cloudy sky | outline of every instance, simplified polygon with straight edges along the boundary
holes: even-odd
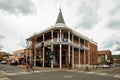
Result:
[[[14,50],[21,49],[25,48],[26,44],[26,40],[25,39],[29,37],[33,34],[37,32],[39,32],[44,29],[50,27],[55,24],[57,16],[59,11],[60,5],[61,4],[62,13],[65,20],[66,25],[73,29],[74,30],[88,37],[98,43],[98,49],[101,50],[108,49],[112,51],[112,54],[120,54],[120,51],[115,51],[116,47],[118,47],[116,43],[116,42],[120,42],[120,0],[61,0],[63,1],[59,0],[0,0],[0,44],[2,44],[4,48],[3,47],[2,51],[10,52],[10,53],[14,51]]]

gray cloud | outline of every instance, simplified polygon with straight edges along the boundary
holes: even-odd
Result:
[[[111,16],[118,15],[120,16],[120,1],[118,5],[116,5],[116,7],[111,10],[110,14]]]
[[[5,39],[6,37],[4,35],[0,34],[0,39]]]
[[[102,45],[101,48],[104,49],[112,49],[115,44],[116,46],[116,43],[120,41],[120,35],[116,34],[118,35],[114,34],[112,34],[111,36],[103,41],[101,45]],[[113,38],[113,36],[114,36],[114,37]]]
[[[21,38],[19,43],[18,46],[20,46],[24,48],[26,48],[26,42],[24,38]]]
[[[110,19],[109,22],[107,24],[107,28],[114,30],[113,29],[117,30],[115,29],[120,29],[120,18],[119,20],[120,12],[120,0],[119,0],[115,3],[117,3],[113,9],[109,12],[110,15],[109,16],[111,17],[111,21]]]
[[[79,19],[82,19],[82,22],[77,24],[76,27],[78,27],[82,26],[82,28],[89,29],[90,29],[95,25],[98,23],[99,19],[98,15],[97,14],[97,13],[99,6],[100,5],[98,0],[91,0],[93,1],[89,0],[91,1],[85,0],[81,0],[81,3],[78,9],[78,13],[76,14],[81,15],[83,15],[82,18]]]
[[[120,20],[114,19],[116,20],[110,20],[107,25],[107,28],[113,29],[117,30],[115,29],[120,29]]]
[[[115,51],[120,51],[120,42],[117,42],[117,46]]]
[[[35,10],[34,5],[31,0],[0,0],[0,9],[7,12],[14,14],[21,14],[25,15],[29,14],[34,13]]]

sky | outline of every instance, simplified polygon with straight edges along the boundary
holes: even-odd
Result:
[[[59,12],[60,6],[61,6],[62,13],[66,24],[67,26],[83,35],[92,39],[96,42],[97,42],[98,48],[98,50],[111,50],[112,52],[112,54],[120,54],[120,51],[115,49],[118,47],[117,43],[120,42],[120,0],[0,0],[0,43],[3,47],[1,51],[3,51],[11,53],[15,50],[26,48],[26,39],[30,37],[32,34],[37,33],[45,29],[54,25],[55,25],[56,20]]]

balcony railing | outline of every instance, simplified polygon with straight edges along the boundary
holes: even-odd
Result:
[[[89,48],[83,45],[80,47],[85,50],[89,50]]]
[[[75,47],[80,48],[84,50],[89,50],[89,47],[85,46],[82,44],[80,44],[76,42],[72,42],[71,40],[64,38],[63,39],[62,37],[61,42],[66,43],[70,43],[75,46]],[[45,40],[44,42],[44,46],[50,45],[52,41],[53,43],[57,42],[60,42],[59,38],[55,38],[52,40],[53,39]],[[36,48],[41,47],[41,42],[38,42],[35,46]]]

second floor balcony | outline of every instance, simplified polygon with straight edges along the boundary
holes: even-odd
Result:
[[[65,38],[61,38],[61,41],[60,38],[53,38],[55,39],[50,39],[46,40],[43,42],[45,47],[46,46],[53,44],[61,44],[59,43],[66,44],[70,44],[77,48],[80,48],[84,50],[89,50],[89,47],[88,47],[81,43],[77,42],[72,42],[72,40]],[[35,46],[37,49],[37,47],[41,47],[42,41],[41,42],[37,42]]]

